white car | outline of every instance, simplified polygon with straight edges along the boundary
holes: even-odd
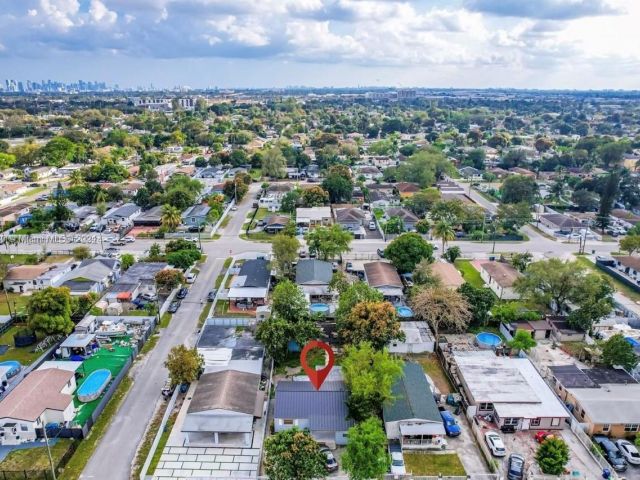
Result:
[[[495,457],[502,457],[506,456],[506,449],[502,439],[497,432],[493,431],[489,431],[485,433],[485,441],[491,452]]]
[[[195,280],[197,276],[195,273],[188,273],[185,277],[185,279],[186,283],[190,284],[194,283]]]
[[[391,465],[390,470],[391,474],[396,475],[406,475],[406,470],[405,466],[402,452],[391,452]]]
[[[370,221],[368,226],[369,230],[376,230],[376,225],[375,221]]]
[[[131,243],[135,242],[135,237],[130,235],[128,235],[124,237],[124,239],[127,243]]]
[[[615,443],[618,448],[620,452],[627,462],[633,465],[640,465],[640,454],[634,444],[627,440],[623,439],[618,439]]]

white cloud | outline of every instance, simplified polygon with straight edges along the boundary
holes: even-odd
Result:
[[[91,18],[96,24],[105,25],[111,24],[115,23],[118,17],[117,13],[108,9],[100,0],[91,0],[89,12]]]

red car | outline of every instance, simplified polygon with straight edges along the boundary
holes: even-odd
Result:
[[[535,435],[534,437],[537,443],[541,443],[545,441],[546,439],[550,437],[554,437],[554,434],[550,432],[544,431],[538,431]]]

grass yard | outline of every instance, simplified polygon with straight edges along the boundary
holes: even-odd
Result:
[[[201,327],[209,316],[211,309],[212,304],[211,303],[207,303],[202,310],[199,316],[198,325],[199,326]]]
[[[590,270],[601,275],[609,280],[615,289],[627,297],[635,302],[640,302],[640,293],[637,292],[630,287],[621,282],[597,267],[596,265],[587,258],[583,256],[576,256],[576,261]]]
[[[19,313],[26,311],[26,306],[30,297],[31,296],[15,293],[10,293],[0,292],[0,315],[9,315],[9,304],[11,312],[13,312],[15,308]]]
[[[260,242],[267,243],[272,243],[274,239],[275,235],[266,232],[262,231],[248,234],[244,233],[240,234],[240,238],[244,240]]]
[[[268,209],[266,208],[258,208],[257,212],[255,217],[251,223],[249,228],[252,229],[256,228],[258,220],[263,220],[263,219],[271,215]],[[254,212],[250,211],[247,216],[249,218],[253,217],[252,216]]]
[[[162,328],[167,328],[172,318],[172,314],[168,312],[167,312],[161,317],[159,327]]]
[[[111,420],[129,391],[133,383],[132,379],[128,376],[125,376],[116,391],[89,433],[88,437],[82,441],[61,474],[58,478],[60,480],[78,480],[89,459],[93,453],[97,445],[103,436],[111,422]]]
[[[422,354],[412,356],[411,359],[417,361],[422,367],[424,371],[433,381],[442,394],[452,393],[453,389],[436,355],[434,354]]]
[[[404,457],[407,473],[414,475],[422,475],[465,476],[466,472],[459,458],[457,453],[447,453],[443,454],[427,453],[404,453]]]
[[[475,269],[469,260],[456,259],[455,264],[456,268],[460,271],[465,281],[469,283],[474,287],[481,288],[485,286],[485,283],[482,279],[479,272]]]
[[[227,214],[220,224],[219,229],[223,229],[224,228],[229,224],[231,218],[231,214]]]
[[[17,265],[34,265],[38,263],[38,254],[20,254],[4,253],[0,255],[0,263],[12,264]]]
[[[149,337],[149,338],[145,343],[142,348],[139,352],[139,355],[144,355],[150,352],[156,345],[160,338],[158,334],[156,333]]]
[[[29,365],[41,356],[43,352],[35,352],[33,351],[36,346],[36,344],[30,346],[17,348],[14,345],[13,335],[27,326],[23,324],[13,324],[0,338],[0,345],[8,345],[9,349],[4,354],[0,355],[0,361],[16,360],[23,366]]]
[[[5,459],[0,464],[0,470],[8,471],[41,470],[50,470],[50,465],[46,447],[44,443],[42,447],[37,447],[26,449],[15,450],[9,453]],[[73,442],[71,439],[57,439],[55,445],[50,446],[51,454],[55,466],[59,463],[70,447]]]

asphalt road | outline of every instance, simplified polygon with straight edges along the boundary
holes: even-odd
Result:
[[[237,238],[247,213],[251,208],[256,189],[254,187],[251,194],[241,204],[222,233],[222,238],[214,242],[202,244],[208,259],[201,267],[199,275],[191,287],[188,295],[166,329],[162,330],[160,338],[154,349],[139,363],[134,365],[131,374],[134,384],[81,475],[80,479],[128,479],[137,448],[152,417],[158,402],[162,402],[161,389],[169,375],[162,365],[171,348],[180,344],[194,345],[198,319],[207,295],[222,270],[224,261],[231,253],[235,255],[251,251],[266,251],[271,246],[267,244],[254,244]]]

